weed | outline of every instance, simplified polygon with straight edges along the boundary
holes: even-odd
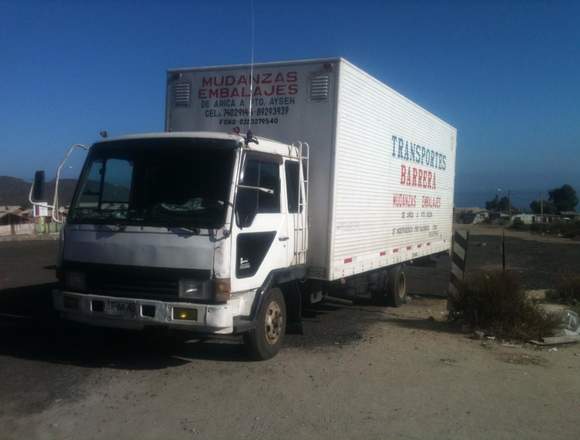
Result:
[[[479,328],[503,338],[528,340],[553,335],[560,324],[559,318],[545,312],[537,305],[528,300],[517,276],[514,272],[491,271],[477,273],[467,278],[460,287],[459,295],[453,302],[454,309],[465,322],[474,328]]]
[[[556,289],[552,292],[551,297],[556,300],[563,303],[574,306],[580,305],[580,274],[567,273],[562,275]]]

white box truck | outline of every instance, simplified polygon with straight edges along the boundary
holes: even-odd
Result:
[[[63,286],[54,292],[54,305],[66,318],[97,325],[134,328],[158,325],[209,334],[242,335],[252,355],[260,360],[274,356],[281,346],[287,325],[300,320],[302,304],[328,294],[353,297],[368,296],[374,301],[398,306],[406,300],[405,262],[448,251],[451,243],[456,144],[456,129],[342,58],[301,61],[169,70],[167,80],[165,132],[104,139],[94,144],[89,151],[62,233],[58,271]]]

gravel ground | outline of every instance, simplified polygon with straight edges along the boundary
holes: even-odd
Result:
[[[445,294],[448,259],[441,258],[434,267],[410,268],[410,292],[429,296],[414,296],[410,304],[398,309],[380,308],[333,299],[307,311],[303,335],[289,335],[284,351],[269,362],[248,363],[239,344],[223,340],[184,341],[153,333],[143,334],[109,331],[61,323],[49,310],[55,242],[13,242],[0,244],[0,374],[0,424],[3,428],[2,439],[77,439],[140,438],[144,439],[247,438],[353,438],[560,439],[577,437],[580,408],[580,346],[559,347],[557,351],[538,350],[528,346],[504,346],[501,342],[473,340],[444,322],[445,301],[434,296]],[[548,287],[554,278],[553,268],[571,266],[580,261],[580,246],[570,243],[544,242],[509,236],[510,266],[520,268],[527,284],[535,288]],[[484,235],[473,234],[469,270],[497,265],[497,235],[486,230]]]

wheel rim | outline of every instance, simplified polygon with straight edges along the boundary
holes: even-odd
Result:
[[[265,333],[267,342],[271,345],[276,344],[280,338],[282,331],[284,323],[284,318],[282,314],[282,310],[280,306],[277,302],[273,301],[269,303],[269,304],[266,310],[265,321]]]
[[[398,290],[398,294],[400,299],[404,299],[406,296],[406,279],[404,274],[400,273],[399,277]]]

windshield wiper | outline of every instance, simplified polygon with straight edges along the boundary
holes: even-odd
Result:
[[[166,228],[170,231],[180,230],[188,232],[192,234],[193,235],[200,235],[201,231],[200,228],[181,226],[166,226]]]

